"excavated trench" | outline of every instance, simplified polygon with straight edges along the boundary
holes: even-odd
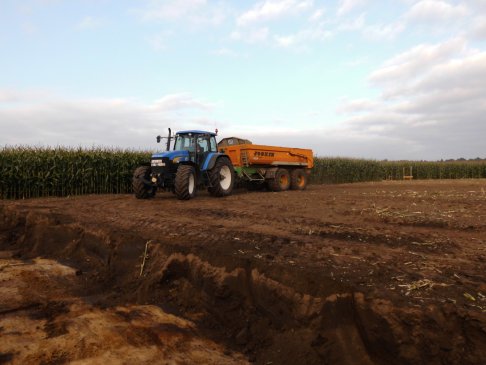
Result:
[[[287,268],[275,266],[268,275],[248,260],[190,252],[180,241],[168,242],[169,238],[157,239],[149,242],[135,233],[86,225],[71,221],[65,216],[48,212],[25,210],[4,206],[0,212],[0,249],[11,252],[16,259],[27,261],[39,257],[52,258],[75,269],[75,280],[68,289],[84,301],[100,308],[112,308],[123,304],[156,305],[166,312],[194,322],[200,335],[222,345],[230,351],[243,354],[248,361],[263,364],[403,364],[410,363],[399,356],[399,343],[390,321],[382,317],[362,294],[326,278],[319,279],[304,292],[289,285]],[[51,312],[67,310],[61,306],[52,306]],[[146,248],[147,254],[142,271],[141,265]],[[291,272],[298,281],[299,270]],[[301,280],[308,280],[304,271]],[[68,357],[59,362],[69,361]]]
[[[74,268],[79,282],[70,289],[85,300],[105,308],[123,303],[154,304],[173,314],[193,320],[201,333],[235,351],[243,353],[250,361],[259,363],[354,364],[387,363],[395,354],[383,352],[382,344],[368,334],[361,317],[372,318],[361,293],[343,292],[322,297],[299,292],[261,273],[248,262],[243,261],[241,267],[231,262],[232,269],[216,266],[194,254],[179,252],[177,246],[149,243],[147,247],[148,253],[142,276],[140,270],[146,241],[129,232],[112,232],[83,226],[67,221],[64,216],[4,209],[1,216],[1,249],[12,251],[16,259],[27,260],[40,256],[55,259]],[[380,325],[380,319],[370,319]]]

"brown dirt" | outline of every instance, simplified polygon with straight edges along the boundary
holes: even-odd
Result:
[[[125,195],[43,199],[0,202],[0,249],[4,250],[0,262],[0,363],[148,363],[177,364],[210,363],[226,364],[252,362],[260,364],[483,364],[486,357],[486,180],[391,182],[310,187],[305,192],[239,192],[225,199],[216,199],[202,193],[195,199],[184,203],[165,193],[147,202]],[[147,257],[141,277],[140,268],[147,241]]]

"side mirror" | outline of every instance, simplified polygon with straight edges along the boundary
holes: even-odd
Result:
[[[162,137],[159,135],[156,137],[157,143],[160,143]]]

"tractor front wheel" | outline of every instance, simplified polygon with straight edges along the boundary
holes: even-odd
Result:
[[[148,166],[142,166],[137,168],[134,172],[132,182],[132,187],[135,195],[137,199],[148,199],[154,197],[156,190],[156,188],[150,184],[150,180],[151,168]]]
[[[207,189],[212,196],[219,197],[227,196],[231,194],[234,186],[235,179],[233,167],[229,159],[225,157],[220,157],[216,162],[214,167],[209,171],[210,187]]]
[[[179,200],[188,200],[195,197],[196,193],[196,177],[195,170],[192,166],[188,165],[179,165],[176,175],[175,180],[175,186],[174,191],[176,195]]]
[[[289,189],[290,185],[290,175],[287,169],[281,168],[279,168],[275,173],[275,175],[273,179],[268,180],[267,184],[270,190],[278,192],[279,191],[284,191]]]

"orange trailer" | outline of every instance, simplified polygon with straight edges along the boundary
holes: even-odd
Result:
[[[281,191],[289,189],[302,190],[307,186],[310,171],[314,164],[312,150],[307,149],[283,147],[260,145],[253,145],[250,141],[235,137],[222,139],[218,145],[219,151],[224,153],[229,156],[234,167],[235,172],[240,179],[248,182],[250,187],[257,187],[266,184],[270,190],[277,191]]]

